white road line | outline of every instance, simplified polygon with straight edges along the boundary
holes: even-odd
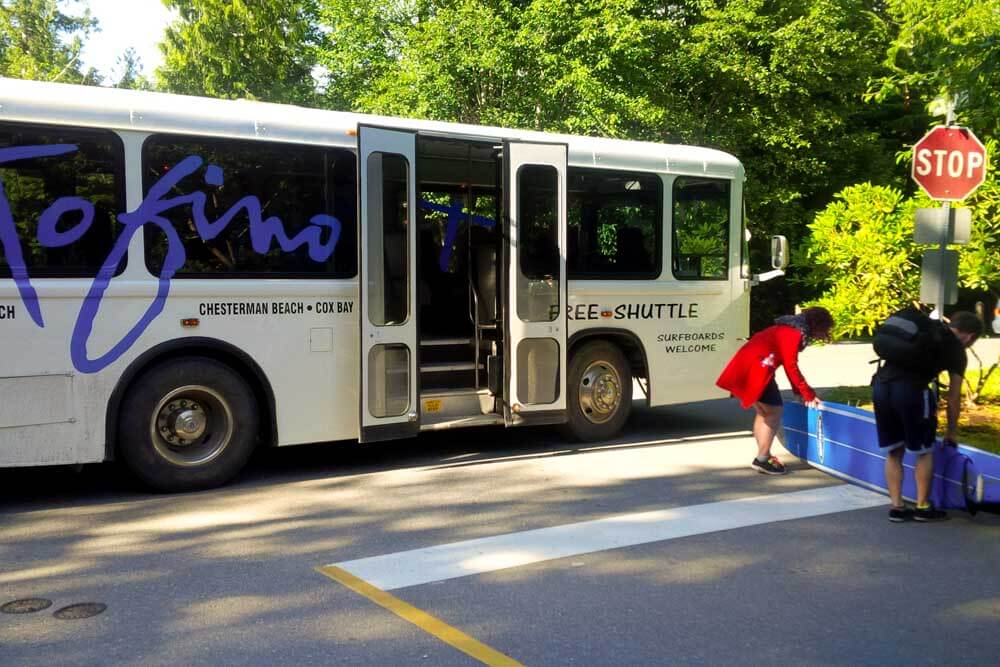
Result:
[[[886,505],[887,497],[850,485],[829,487],[609,517],[602,519],[423,548],[332,564],[386,591],[588,553],[738,528]]]

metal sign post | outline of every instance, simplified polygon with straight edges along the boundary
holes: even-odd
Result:
[[[949,281],[944,271],[945,259],[948,242],[954,231],[954,210],[949,201],[945,201],[941,203],[948,221],[946,227],[940,238],[938,252],[941,259],[941,271],[939,275],[938,296],[936,303],[937,320],[944,320],[944,307],[948,301],[948,285]],[[954,122],[954,103],[949,103],[947,107],[946,126],[951,127]],[[956,277],[956,289],[957,293],[957,275]]]
[[[943,202],[942,205],[946,212],[947,220],[947,226],[944,234],[942,234],[939,245],[938,252],[941,259],[941,270],[938,289],[938,298],[936,299],[937,311],[937,319],[942,320],[944,316],[944,305],[951,303],[948,299],[948,285],[949,281],[943,270],[945,263],[944,259],[948,251],[947,247],[948,241],[952,236],[954,228],[954,209],[949,202]]]

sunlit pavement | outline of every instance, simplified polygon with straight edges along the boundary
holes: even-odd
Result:
[[[452,432],[383,446],[311,447],[275,452],[260,458],[238,483],[216,491],[174,496],[144,495],[107,470],[4,472],[0,532],[0,603],[23,598],[48,598],[53,606],[33,614],[0,614],[0,664],[473,664],[475,659],[394,612],[322,575],[315,568],[485,538],[593,522],[594,530],[610,517],[691,515],[695,506],[730,507],[744,525],[600,550],[571,548],[572,556],[522,560],[515,566],[392,589],[391,596],[502,655],[524,664],[792,663],[953,663],[961,646],[961,661],[992,663],[1000,648],[999,517],[958,515],[942,525],[889,524],[884,506],[771,522],[761,509],[718,503],[799,492],[824,492],[839,485],[798,463],[786,477],[767,477],[750,471],[749,417],[725,400],[663,410],[639,410],[620,441],[584,446],[560,445],[549,430]],[[52,611],[80,601],[107,604],[106,611],[89,619],[59,620]],[[571,540],[595,539],[584,531]]]

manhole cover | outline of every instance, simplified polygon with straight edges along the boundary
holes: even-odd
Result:
[[[65,620],[80,619],[96,616],[106,610],[107,606],[101,603],[79,603],[64,607],[55,611],[53,615],[57,618]]]
[[[32,613],[46,609],[53,603],[50,600],[38,598],[27,598],[8,602],[0,606],[0,612],[10,614],[21,614]]]

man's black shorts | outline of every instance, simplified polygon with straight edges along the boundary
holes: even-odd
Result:
[[[879,445],[884,450],[890,451],[904,446],[909,451],[920,454],[928,453],[932,450],[937,428],[937,394],[925,384],[905,379],[886,381],[876,379],[873,385],[873,398]]]

